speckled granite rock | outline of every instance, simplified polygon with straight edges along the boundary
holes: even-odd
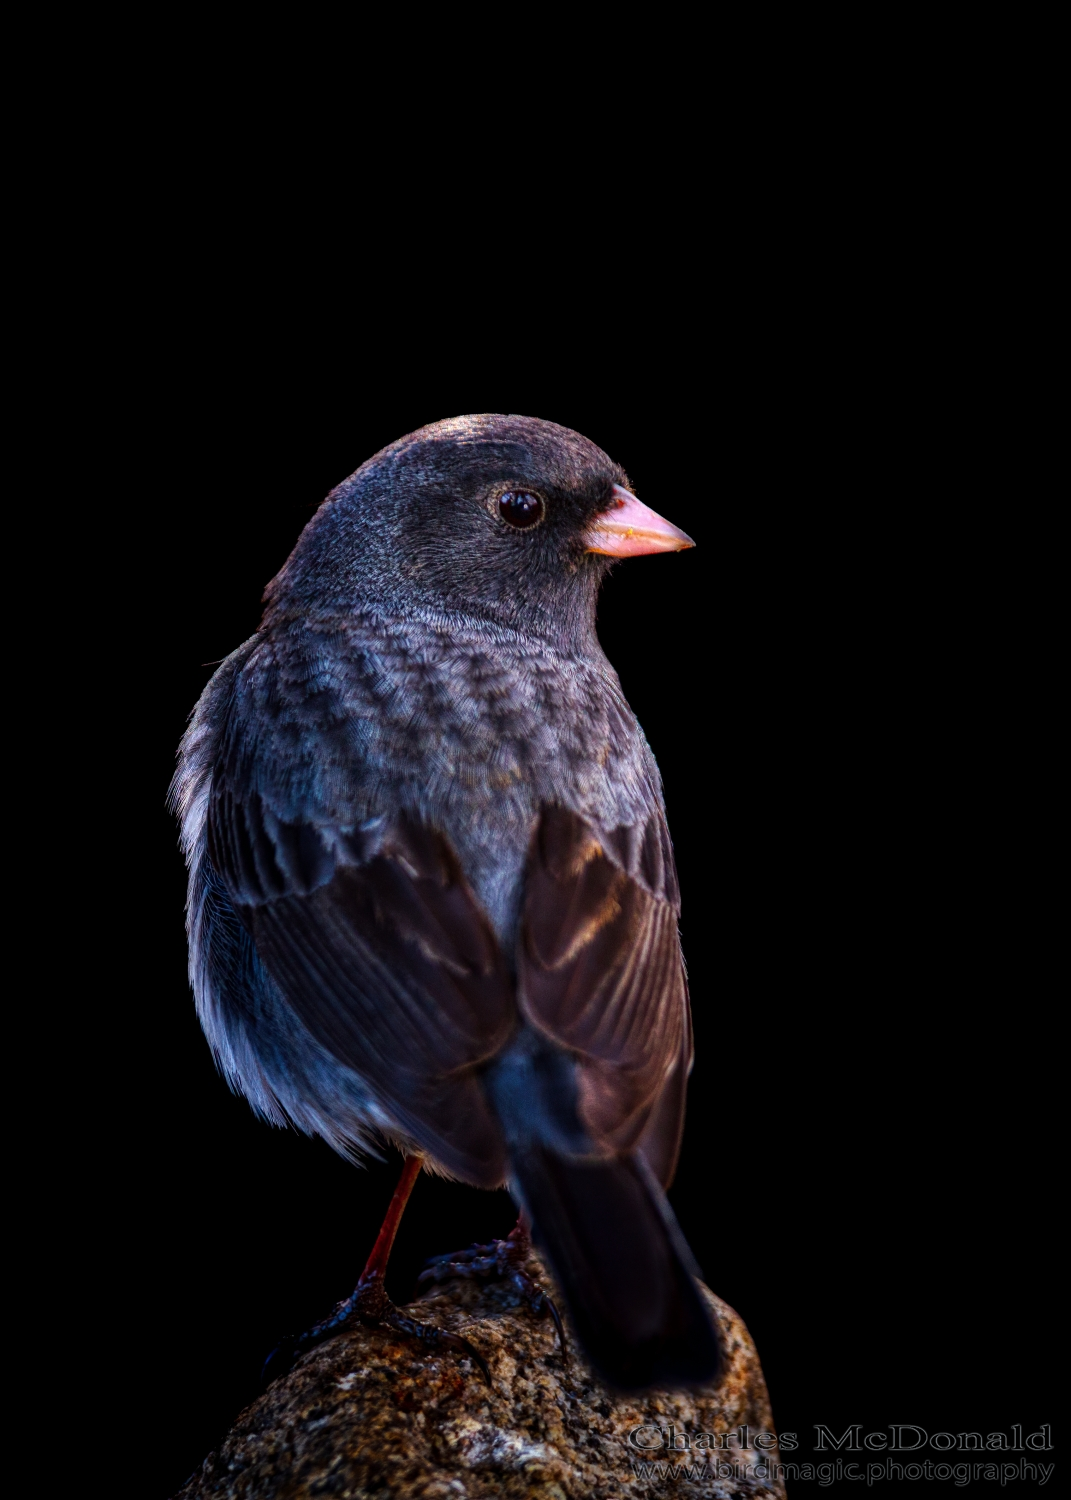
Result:
[[[672,1492],[705,1497],[784,1497],[783,1482],[768,1476],[767,1462],[779,1455],[762,1450],[773,1430],[764,1377],[747,1329],[733,1310],[708,1292],[708,1301],[722,1328],[730,1360],[720,1383],[687,1393],[654,1392],[627,1398],[608,1393],[577,1358],[570,1334],[571,1359],[563,1363],[550,1319],[538,1323],[507,1285],[449,1282],[412,1309],[422,1319],[462,1334],[485,1355],[494,1384],[490,1391],[468,1361],[428,1355],[389,1330],[354,1329],[313,1350],[242,1413],[220,1448],[185,1485],[176,1500],[309,1500],[318,1496],[350,1500],[447,1500],[536,1497],[540,1500],[623,1500]],[[534,1255],[527,1268],[552,1292],[553,1288]],[[689,1472],[669,1475],[666,1463]]]

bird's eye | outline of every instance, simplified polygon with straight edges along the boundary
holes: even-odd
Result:
[[[498,504],[499,512],[503,519],[516,528],[525,529],[533,527],[542,520],[545,513],[545,504],[541,497],[533,493],[521,491],[507,491],[500,496]]]

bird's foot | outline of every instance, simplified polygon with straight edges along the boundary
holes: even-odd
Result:
[[[331,1315],[300,1335],[284,1339],[268,1357],[262,1371],[262,1381],[265,1385],[287,1373],[299,1357],[336,1334],[359,1324],[369,1327],[388,1327],[418,1341],[429,1350],[451,1350],[460,1358],[467,1357],[478,1367],[485,1382],[491,1386],[490,1370],[481,1354],[464,1338],[407,1316],[390,1301],[380,1275],[373,1275],[361,1280],[353,1293],[337,1304]]]
[[[568,1348],[559,1312],[552,1299],[545,1294],[524,1268],[531,1246],[530,1237],[522,1224],[518,1224],[506,1239],[494,1241],[486,1245],[474,1245],[465,1251],[433,1257],[418,1278],[418,1285],[437,1284],[456,1277],[483,1280],[503,1279],[511,1283],[537,1318],[542,1318],[549,1312],[556,1329],[563,1358],[568,1361]]]

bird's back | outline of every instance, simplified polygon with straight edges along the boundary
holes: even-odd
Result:
[[[661,787],[653,757],[609,663],[600,651],[569,656],[549,642],[511,632],[484,620],[437,616],[394,619],[360,614],[332,619],[289,621],[254,641],[227,690],[226,723],[217,758],[216,782],[231,774],[253,783],[278,817],[288,821],[303,819],[353,829],[372,819],[411,812],[448,837],[507,954],[511,954],[530,836],[540,806],[559,805],[577,813],[601,831],[644,827],[662,812]]]

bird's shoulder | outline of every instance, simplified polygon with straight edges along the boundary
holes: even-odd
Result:
[[[539,637],[527,637],[484,621],[452,617],[395,618],[360,613],[341,617],[295,620],[264,634],[244,660],[235,683],[233,722],[236,733],[286,740],[286,754],[341,754],[350,760],[380,756],[400,766],[411,756],[494,759],[506,744],[528,761],[537,762],[562,754],[607,760],[617,751],[643,751],[642,736],[613,668],[599,650],[571,653]]]
[[[254,795],[282,821],[352,829],[371,819],[411,812],[448,835],[480,886],[500,883],[502,861],[512,870],[523,861],[533,819],[542,805],[563,805],[621,842],[665,824],[658,768],[609,662],[600,653],[570,654],[548,642],[458,616],[401,619],[357,611],[349,615],[276,621],[226,661],[202,697],[188,741],[196,740],[196,759],[215,789],[244,800]]]

